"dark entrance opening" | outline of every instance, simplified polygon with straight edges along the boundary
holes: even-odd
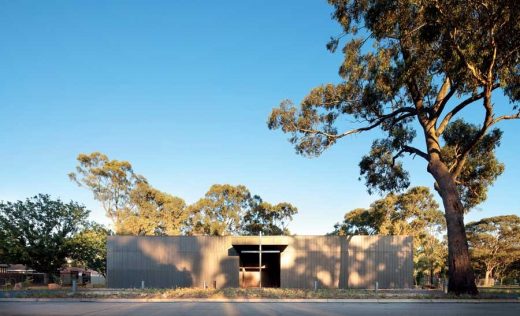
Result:
[[[260,268],[260,258],[258,245],[235,245],[234,247],[237,251],[239,255],[239,265],[240,269],[239,274],[239,279],[240,287],[246,288],[251,287],[259,287],[261,282],[261,287],[280,287],[280,255],[286,246],[276,245],[262,245],[262,265]]]

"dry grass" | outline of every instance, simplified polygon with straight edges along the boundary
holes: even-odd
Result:
[[[520,295],[520,286],[499,286],[495,287],[483,287],[479,288],[479,292],[483,294],[516,294]]]
[[[237,288],[211,289],[194,288],[177,288],[173,289],[123,289],[119,290],[107,289],[83,289],[72,295],[70,289],[52,290],[28,290],[13,294],[8,297],[63,298],[69,297],[86,298],[125,298],[148,299],[191,299],[200,298],[221,299],[225,298],[234,299],[352,299],[375,298],[435,298],[439,293],[424,294],[424,291],[419,292],[409,291],[382,291],[376,292],[372,290],[330,289],[319,289],[316,291],[308,289],[266,288],[251,288],[247,289]]]
[[[83,289],[72,295],[70,289],[52,290],[27,290],[2,296],[5,297],[62,298],[74,297],[79,298],[94,298],[153,299],[223,299],[227,298],[232,299],[382,299],[386,298],[399,299],[462,299],[489,298],[518,298],[518,288],[507,292],[482,291],[479,297],[446,295],[440,291],[410,290],[381,290],[377,292],[373,290],[335,289],[320,289],[316,291],[308,289],[266,288],[259,289],[255,288],[244,289],[238,288],[210,289],[196,288],[177,288],[173,289],[91,289]]]

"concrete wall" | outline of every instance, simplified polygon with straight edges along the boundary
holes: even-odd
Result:
[[[320,287],[338,288],[373,288],[377,280],[380,288],[407,288],[413,286],[412,236],[352,236],[348,237],[328,236],[263,236],[262,245],[287,245],[280,255],[280,287],[295,288],[312,288],[317,280]],[[258,237],[219,237],[197,236],[153,237],[111,236],[108,241],[107,275],[108,287],[140,287],[142,279],[147,287],[202,287],[205,281],[209,287],[216,281],[217,287],[239,287],[239,257],[232,245],[258,245]]]

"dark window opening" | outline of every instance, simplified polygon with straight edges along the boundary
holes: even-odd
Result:
[[[253,287],[260,287],[260,279],[262,287],[280,287],[280,254],[286,246],[270,245],[262,245],[262,265],[260,268],[260,262],[259,249],[258,245],[242,245],[240,246],[234,246],[238,253],[240,258],[239,263],[239,279],[240,287],[246,288]]]

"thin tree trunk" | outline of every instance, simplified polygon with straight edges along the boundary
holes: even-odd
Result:
[[[457,294],[469,294],[474,295],[478,294],[473,270],[471,266],[467,240],[464,223],[464,211],[456,185],[447,167],[439,158],[438,153],[434,153],[430,155],[430,161],[428,167],[428,171],[432,174],[436,181],[438,191],[442,199],[444,208],[447,227],[448,243],[448,266],[449,280],[448,291]]]
[[[486,270],[485,276],[485,280],[484,282],[485,286],[489,286],[490,284],[490,277],[492,270]]]

